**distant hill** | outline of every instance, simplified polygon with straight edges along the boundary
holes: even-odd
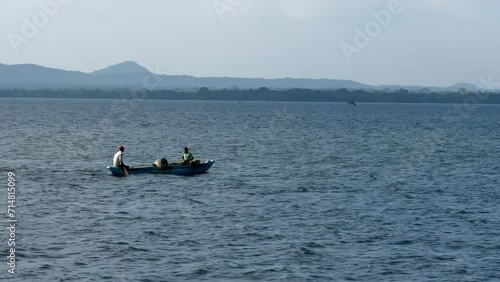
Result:
[[[132,61],[126,61],[121,63],[107,67],[107,68],[95,71],[90,74],[95,75],[106,75],[127,74],[149,74],[150,72],[146,68],[141,66],[137,63]]]
[[[414,86],[416,85],[409,86],[387,85],[380,86],[375,88],[376,89],[382,90],[386,89],[393,90],[405,89],[411,91],[421,91],[425,92],[434,91],[458,91],[463,88],[467,90],[468,91],[477,91],[482,89],[480,88],[475,85],[467,83],[458,83],[448,87],[436,87]]]
[[[458,83],[449,87],[443,88],[446,90],[453,91],[457,91],[461,89],[465,89],[469,91],[473,91],[480,90],[480,88],[475,85],[467,83]]]
[[[29,88],[65,88],[94,87],[110,88],[117,87],[136,87],[153,86],[157,89],[198,88],[205,87],[215,89],[256,89],[262,87],[266,87],[270,89],[292,89],[296,88],[319,89],[347,89],[351,90],[362,89],[386,89],[397,90],[403,88],[411,91],[425,89],[432,91],[457,91],[461,88],[465,88],[469,91],[479,90],[475,85],[461,83],[446,88],[413,86],[399,86],[395,85],[383,86],[372,86],[348,80],[322,79],[288,78],[271,79],[255,78],[209,77],[198,77],[183,75],[160,75],[154,74],[133,61],[127,61],[90,73],[53,69],[31,64],[11,65],[0,64],[0,88],[10,88],[14,87]]]
[[[88,74],[82,72],[53,69],[31,64],[9,65],[0,64],[0,87],[20,86],[24,86],[28,87],[33,86],[53,86],[70,87],[85,84],[85,81]]]

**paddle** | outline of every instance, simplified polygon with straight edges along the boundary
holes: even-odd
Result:
[[[136,164],[138,165],[134,165],[133,167],[146,166],[151,166],[154,164]]]
[[[130,175],[129,174],[126,168],[124,166],[123,168],[124,172],[124,176],[126,177]]]

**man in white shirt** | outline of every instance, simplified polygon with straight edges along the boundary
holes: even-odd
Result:
[[[115,154],[113,158],[113,166],[122,168],[125,172],[127,174],[128,174],[127,171],[129,168],[128,166],[124,165],[123,160],[123,152],[125,148],[122,146],[120,146],[119,149],[120,150],[116,153]]]

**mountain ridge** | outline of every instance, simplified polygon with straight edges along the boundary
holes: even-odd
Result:
[[[463,88],[469,91],[476,91],[481,89],[477,86],[467,83],[458,83],[448,87],[411,86],[389,85],[373,86],[350,80],[328,79],[291,78],[287,77],[270,79],[260,78],[226,77],[198,77],[187,75],[173,75],[155,74],[134,61],[125,61],[89,73],[78,71],[69,71],[32,64],[22,64],[12,65],[0,64],[0,88],[17,87],[131,87],[144,86],[147,75],[152,77],[148,83],[158,89],[193,88],[206,87],[211,88],[248,89],[265,87],[273,89],[289,89],[298,88],[321,89],[349,89],[353,90],[370,89],[387,89],[394,90],[405,89],[409,90],[448,91],[457,91]]]

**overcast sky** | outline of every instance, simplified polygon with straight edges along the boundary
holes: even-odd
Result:
[[[256,77],[273,78],[287,77],[348,79],[374,85],[388,84],[446,86],[459,82],[479,84],[478,77],[491,75],[500,79],[500,0],[401,0],[399,6],[397,0],[153,0],[144,1],[118,0],[3,0],[0,4],[0,63],[9,64],[31,63],[56,68],[88,72],[127,60],[132,60],[158,73],[204,76]]]

